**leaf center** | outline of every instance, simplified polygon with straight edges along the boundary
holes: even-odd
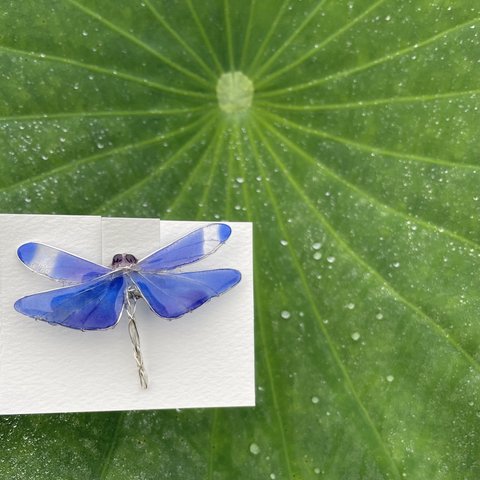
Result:
[[[254,89],[252,81],[240,71],[223,73],[218,80],[216,89],[218,102],[220,109],[227,113],[232,113],[241,112],[249,109],[252,103]]]

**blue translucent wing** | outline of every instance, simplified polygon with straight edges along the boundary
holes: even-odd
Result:
[[[104,275],[112,271],[111,269],[84,259],[47,245],[38,243],[27,243],[20,246],[17,251],[18,257],[27,267],[36,272],[51,278],[57,280],[72,284],[86,282]]]
[[[213,270],[183,273],[162,273],[132,272],[130,276],[139,289],[143,297],[153,311],[163,318],[176,318],[202,305],[213,297],[220,295],[236,285],[242,279],[239,271],[232,269],[217,269]]]
[[[171,244],[155,252],[142,260],[138,264],[140,270],[146,272],[158,272],[168,270],[197,261],[212,253],[220,247],[229,237],[231,233],[231,229],[227,224],[215,223],[196,230]]]
[[[14,306],[17,311],[27,316],[79,330],[96,330],[108,328],[114,326],[118,321],[122,312],[124,300],[125,280],[123,276],[108,275],[106,276],[80,285],[70,286],[28,296],[18,299]]]

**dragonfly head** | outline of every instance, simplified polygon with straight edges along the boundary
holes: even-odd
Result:
[[[128,267],[136,264],[137,260],[135,256],[131,254],[115,254],[113,257],[111,266],[115,269],[126,267]]]

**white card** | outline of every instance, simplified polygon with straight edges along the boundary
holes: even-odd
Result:
[[[14,302],[24,296],[60,287],[59,283],[30,271],[18,258],[15,250],[22,244],[31,241],[48,244],[97,263],[109,265],[114,253],[132,253],[139,259],[209,222],[182,222],[151,219],[104,218],[92,216],[14,215],[0,215],[0,242],[2,265],[0,272],[0,284],[2,313],[0,317],[0,414],[39,413],[209,407],[250,406],[255,405],[254,364],[252,228],[251,223],[229,223],[232,229],[231,237],[213,254],[182,269],[186,271],[205,270],[217,268],[235,268],[243,274],[240,283],[220,297],[216,297],[192,312],[171,321],[156,316],[141,298],[137,304],[137,323],[143,356],[149,379],[148,390],[141,389],[127,326],[128,322],[125,312],[115,328],[102,331],[82,331],[56,326],[24,316],[14,310]]]

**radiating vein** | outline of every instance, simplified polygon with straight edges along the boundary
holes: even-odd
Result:
[[[203,216],[207,203],[210,193],[212,187],[214,174],[216,173],[217,168],[220,158],[220,151],[222,147],[223,143],[223,136],[219,135],[214,149],[213,158],[205,187],[203,191],[201,199],[199,203],[199,207],[198,214],[200,218]],[[222,127],[217,126],[218,132],[223,131]]]
[[[126,412],[116,412],[116,422],[112,437],[108,440],[110,440],[109,446],[103,459],[102,460],[101,471],[99,472],[98,479],[100,480],[104,480],[108,477],[110,466],[111,468],[114,453],[119,441],[121,428],[122,424],[123,424]]]
[[[253,22],[253,15],[255,8],[256,0],[251,0],[250,3],[249,14],[246,27],[245,32],[243,36],[243,44],[241,48],[241,55],[239,65],[239,69],[241,72],[244,67],[246,54],[248,50],[250,41]]]
[[[258,89],[261,89],[263,85],[284,74],[300,65],[317,53],[336,38],[350,29],[356,24],[362,20],[367,16],[386,0],[377,0],[364,11],[342,27],[338,29],[299,58],[292,62],[290,62],[284,67],[275,71],[271,74],[266,76],[256,84]],[[267,63],[271,63],[274,56],[278,56],[279,52],[285,48],[285,45],[282,45],[281,49],[277,52],[272,57]],[[260,70],[265,70],[266,63],[265,66]]]
[[[208,460],[207,479],[209,480],[213,480],[214,469],[213,465],[214,463],[215,451],[213,438],[215,437],[217,431],[218,413],[219,408],[214,408],[212,414],[213,412],[212,418],[210,436],[210,444]]]
[[[197,161],[194,167],[190,169],[188,175],[184,181],[182,182],[182,186],[175,196],[174,200],[169,206],[170,210],[174,211],[177,205],[182,201],[189,190],[188,190],[193,181],[198,179],[197,175],[201,167],[203,167],[204,162],[211,150],[213,146],[218,144],[219,130],[220,129],[216,129],[213,139],[209,143],[207,147]],[[200,211],[200,204],[199,209]]]
[[[224,70],[213,47],[206,32],[202,23],[199,17],[190,0],[186,0],[188,6],[192,16],[203,39],[207,48],[210,53],[211,57],[217,68],[218,74],[219,74]]]
[[[281,415],[281,411],[277,395],[277,387],[274,380],[273,370],[270,359],[269,344],[266,339],[267,335],[265,331],[264,318],[260,313],[258,316],[258,329],[260,333],[261,350],[264,354],[264,361],[271,394],[274,414],[277,422],[284,460],[288,474],[288,479],[294,479],[288,446],[285,435],[285,426]],[[247,184],[244,182],[241,186],[247,213],[247,220],[253,222],[251,203],[247,189]],[[254,285],[261,285],[262,282],[258,274],[260,262],[258,258],[258,250],[254,248],[254,265],[257,265],[254,269]],[[259,289],[254,289],[254,302],[259,312],[266,311],[262,307],[262,301],[259,294]],[[244,164],[244,159],[243,152],[239,151],[239,161],[242,174],[246,179],[246,168]],[[237,143],[240,149],[242,144],[240,139]],[[257,156],[256,149],[251,151]],[[237,127],[237,136],[240,137]]]
[[[426,324],[432,328],[456,351],[480,374],[480,364],[435,321],[419,307],[406,298],[389,283],[383,275],[366,262],[335,229],[305,193],[301,187],[292,176],[259,129],[258,134],[262,141],[267,147],[273,159],[285,178],[292,186],[302,200],[336,241],[339,247],[343,249],[357,264],[372,275],[386,291],[388,291],[392,298],[402,303],[416,314],[415,318],[420,318]]]
[[[231,208],[231,196],[232,198],[231,192],[232,188],[231,187],[231,182],[233,181],[232,170],[233,152],[233,148],[234,142],[226,143],[230,146],[227,149],[228,153],[227,168],[225,176],[226,180],[225,185],[225,208],[226,212],[230,212]],[[228,131],[230,139],[231,140],[232,135],[231,126]]]
[[[352,147],[361,151],[397,158],[404,160],[410,160],[453,168],[462,169],[472,169],[476,171],[480,168],[480,165],[476,165],[464,163],[457,163],[425,156],[394,151],[377,147],[371,145],[358,142],[326,132],[321,130],[303,126],[272,113],[264,111],[261,115],[268,117],[275,121],[282,123],[285,125],[308,134],[314,135],[318,137],[334,141],[348,147]]]
[[[249,76],[255,71],[256,65],[264,53],[266,48],[269,43],[272,36],[275,31],[282,16],[289,3],[289,0],[284,0],[275,17],[275,18],[271,24],[269,29],[267,33],[263,38],[262,42],[257,50],[257,52],[250,64],[248,71]]]
[[[262,124],[262,125],[276,136],[286,145],[313,166],[329,176],[329,177],[342,184],[349,189],[356,192],[360,196],[366,199],[370,204],[375,205],[382,210],[401,217],[405,220],[414,224],[418,224],[435,233],[441,233],[464,244],[470,248],[480,251],[480,244],[444,227],[399,210],[384,203],[361,188],[347,180],[345,177],[338,174],[323,163],[318,161],[274,127],[261,119],[261,115],[256,117]]]
[[[172,156],[162,163],[145,177],[140,179],[129,187],[129,188],[122,191],[100,204],[92,214],[97,214],[103,212],[107,208],[115,204],[139,190],[148,182],[150,181],[160,173],[169,167],[184,153],[190,149],[205,132],[205,131],[211,127],[213,122],[212,117],[215,114],[211,113],[206,115],[202,119],[203,127],[177,150],[175,152]]]
[[[216,80],[216,76],[203,60],[189,44],[184,40],[182,36],[177,33],[170,25],[166,20],[152,4],[150,0],[143,0],[158,21],[161,25],[190,55],[204,71],[208,76],[214,80]]]
[[[122,28],[113,23],[96,12],[86,7],[75,0],[64,0],[104,25],[111,30],[117,33],[125,38],[133,44],[143,49],[165,64],[186,76],[196,81],[200,84],[210,88],[211,86],[209,82],[204,78],[164,56],[160,52],[144,42],[132,34],[126,31]]]
[[[228,56],[229,68],[231,72],[235,70],[234,62],[233,39],[232,34],[230,9],[229,0],[224,0],[224,11],[225,31],[227,48]]]
[[[78,166],[83,165],[131,150],[136,149],[155,144],[184,133],[196,127],[203,122],[205,117],[201,117],[195,121],[163,135],[158,135],[138,142],[132,143],[98,153],[85,157],[78,158],[47,171],[14,183],[0,189],[0,193],[9,192],[32,185],[56,175],[74,170]]]
[[[480,19],[480,17],[447,29],[424,40],[371,61],[352,68],[347,68],[318,79],[275,90],[258,93],[257,96],[266,97],[283,95],[288,93],[297,92],[307,89],[316,87],[322,84],[333,80],[337,80],[368,69],[390,61],[431,44],[455,32],[464,28],[476,25]]]
[[[37,114],[12,115],[0,117],[0,122],[24,121],[37,120],[41,121],[46,120],[93,118],[100,118],[111,117],[115,118],[126,117],[150,117],[174,115],[183,115],[205,110],[210,104],[205,104],[197,107],[174,108],[168,109],[136,110],[114,110],[82,112],[35,113]]]
[[[97,65],[84,63],[76,60],[48,54],[35,52],[30,52],[0,45],[0,51],[14,54],[20,56],[25,56],[34,58],[43,61],[48,61],[66,64],[104,75],[113,76],[113,77],[142,85],[143,87],[147,87],[165,92],[186,96],[200,98],[214,98],[214,94],[210,93],[181,89],[164,85],[157,82],[152,81],[112,69],[104,68]]]
[[[258,70],[253,73],[252,78],[256,81],[260,77],[263,72],[268,70],[271,65],[275,62],[292,43],[293,41],[313,19],[323,7],[326,1],[327,0],[320,0],[312,10],[300,24],[299,26],[295,28],[291,34],[272,55],[262,65]],[[255,82],[259,88],[266,80]]]
[[[261,100],[256,100],[256,105],[260,107],[274,108],[274,109],[303,112],[308,111],[314,111],[352,109],[359,109],[367,107],[371,107],[398,104],[405,104],[419,102],[427,102],[453,98],[472,97],[480,94],[480,89],[472,89],[474,90],[459,91],[431,94],[403,96],[365,100],[360,100],[353,102],[349,102],[333,104],[303,104],[280,103]]]
[[[397,467],[391,456],[366,408],[363,404],[343,363],[340,358],[332,340],[322,321],[321,316],[316,305],[316,301],[299,259],[296,252],[292,246],[293,245],[291,237],[282,221],[283,216],[281,212],[276,198],[268,182],[264,182],[264,186],[267,193],[271,200],[273,210],[283,237],[287,242],[287,247],[290,253],[290,257],[301,281],[305,293],[311,306],[318,325],[326,341],[331,357],[341,373],[346,388],[352,396],[359,411],[366,425],[370,430],[391,471],[395,478],[400,479],[401,477]],[[278,159],[263,135],[255,123],[255,130],[260,141],[267,149],[274,159],[277,164],[281,166]],[[261,161],[256,150],[255,143],[251,141],[253,151],[256,164],[259,171],[263,178],[266,178],[266,173]]]

